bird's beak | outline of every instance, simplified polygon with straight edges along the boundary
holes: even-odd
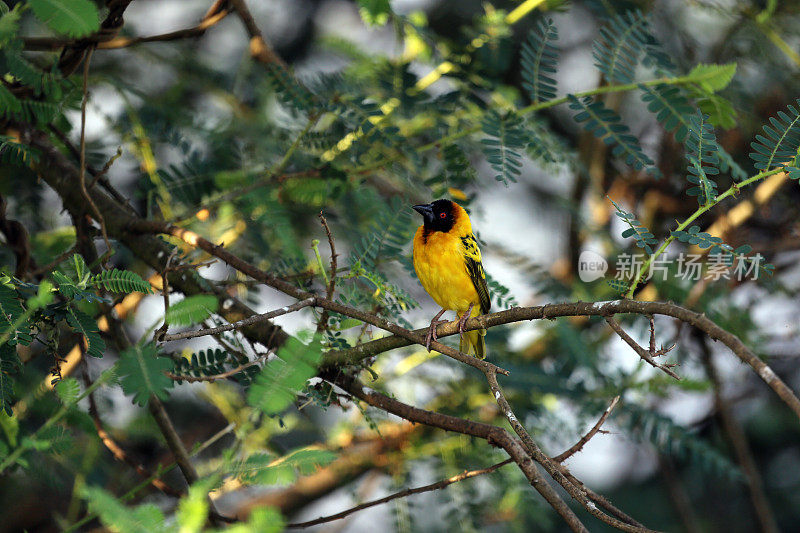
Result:
[[[430,222],[434,221],[434,217],[433,208],[432,204],[422,204],[418,205],[412,206],[412,208],[423,216],[425,222]]]

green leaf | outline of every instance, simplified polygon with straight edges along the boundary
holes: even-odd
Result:
[[[612,110],[608,108],[600,101],[592,101],[588,98],[581,100],[572,95],[567,95],[570,102],[569,108],[580,112],[573,118],[577,123],[584,123],[584,128],[603,141],[606,145],[613,145],[612,152],[614,156],[624,158],[625,163],[638,170],[644,169],[656,179],[660,178],[662,174],[659,169],[654,166],[654,162],[643,152],[638,141],[626,125],[621,122],[621,117]]]
[[[72,37],[83,37],[98,31],[100,26],[98,10],[94,3],[88,0],[29,0],[29,4],[37,17],[54,31]]]
[[[392,12],[389,0],[358,0],[359,12],[363,21],[368,26],[382,26],[387,23]]]
[[[86,338],[88,344],[87,353],[93,357],[102,358],[106,347],[105,343],[101,337],[95,321],[92,317],[71,306],[67,308],[67,320],[71,327]]]
[[[30,343],[31,337],[29,333],[30,327],[27,321],[15,327],[15,323],[25,314],[25,310],[17,297],[16,291],[5,285],[0,285],[0,334],[4,338],[8,338],[8,344],[13,345],[20,343],[26,345]]]
[[[143,406],[147,405],[150,396],[154,395],[160,399],[165,399],[168,395],[167,390],[173,386],[173,380],[166,376],[163,372],[172,372],[173,364],[170,358],[157,356],[157,348],[152,342],[142,346],[137,344],[127,349],[121,354],[117,370],[123,390],[127,395],[133,395],[133,402]]]
[[[621,236],[624,238],[634,237],[636,242],[636,246],[643,249],[650,255],[654,254],[653,248],[658,242],[652,232],[639,221],[636,218],[635,214],[624,211],[618,204],[609,198],[616,210],[615,214],[627,224],[629,228],[622,232]]]
[[[181,498],[176,513],[177,522],[180,526],[180,533],[193,533],[202,531],[207,520],[209,509],[209,501],[208,494],[218,480],[214,477],[203,479],[192,484],[187,495]]]
[[[80,394],[81,390],[78,380],[72,377],[66,377],[58,381],[55,386],[55,390],[59,398],[63,404],[68,405],[74,403]]]
[[[533,103],[549,100],[555,97],[556,91],[556,80],[552,77],[556,72],[558,56],[558,48],[552,44],[558,39],[557,28],[551,19],[541,19],[530,33],[527,41],[523,43],[521,53],[521,61],[523,86],[528,92]]]
[[[596,61],[595,66],[605,74],[607,78],[624,84],[631,83],[634,79],[636,67],[639,59],[650,40],[647,19],[640,11],[631,11],[614,17],[609,20],[607,25],[600,29],[600,38],[593,43],[593,55]]]
[[[0,48],[16,36],[18,29],[18,25],[20,17],[20,9],[23,4],[19,3],[15,5],[13,10],[8,10],[8,8],[2,1],[0,4],[4,8],[0,8],[0,12],[2,12],[2,16],[0,16]]]
[[[262,507],[254,508],[250,515],[247,522],[243,524],[241,523],[230,526],[225,529],[225,533],[251,533],[255,532],[262,533],[281,533],[284,529],[284,521],[283,517],[279,511],[272,507]]]
[[[788,162],[795,161],[800,149],[800,112],[795,106],[790,104],[787,108],[788,113],[780,110],[776,117],[770,117],[769,124],[763,126],[764,135],[756,135],[755,140],[750,146],[754,151],[749,154],[754,163],[755,168],[759,170],[768,170]],[[800,107],[800,98],[795,102]]]
[[[482,122],[482,131],[490,137],[481,140],[482,148],[485,156],[490,165],[498,174],[494,178],[508,186],[508,182],[516,182],[521,173],[522,163],[521,151],[525,148],[527,141],[522,119],[513,112],[502,115],[492,109],[484,118]]]
[[[92,277],[90,283],[96,286],[100,286],[111,292],[122,293],[141,292],[146,294],[150,294],[151,290],[150,284],[144,280],[137,274],[132,271],[114,269],[110,270],[105,270],[98,274]]]
[[[0,135],[0,162],[10,165],[25,167],[29,167],[32,162],[38,161],[39,157],[39,151],[27,145],[20,143],[9,137]],[[0,106],[3,104],[0,101]]]
[[[89,510],[99,516],[102,523],[109,528],[122,533],[159,533],[171,530],[160,510],[153,503],[130,508],[122,504],[120,499],[100,488],[88,486],[82,486],[79,491],[80,496],[87,501]]]
[[[314,376],[322,355],[319,341],[316,340],[309,345],[304,345],[298,340],[292,337],[277,351],[277,357],[266,364],[256,378],[248,393],[248,403],[269,415],[278,414],[293,402],[297,394],[304,386],[306,381]]]
[[[292,483],[296,480],[298,475],[309,475],[321,467],[330,463],[336,459],[337,455],[333,451],[310,447],[306,447],[295,450],[284,456],[276,459],[264,454],[256,454],[249,457],[237,467],[235,474],[246,484],[283,485]]]
[[[170,325],[185,326],[193,325],[199,323],[207,318],[218,309],[218,301],[216,297],[212,295],[194,295],[186,298],[174,304],[171,304],[166,314],[166,320]]]
[[[694,67],[686,77],[692,82],[698,84],[706,93],[712,93],[720,91],[726,88],[730,83],[736,72],[737,67],[736,63],[723,64],[725,65],[709,64],[699,64]]]
[[[0,344],[0,411],[3,411],[10,416],[12,415],[12,407],[16,399],[14,391],[14,381],[11,375],[16,373],[22,367],[16,352],[16,347],[8,343]]]
[[[6,88],[4,84],[0,84],[0,114],[8,116],[7,115],[14,113],[18,113],[22,111],[22,104],[10,90]]]
[[[687,180],[694,185],[687,190],[688,196],[696,196],[701,206],[710,205],[717,195],[717,185],[713,177],[719,174],[719,158],[716,151],[718,144],[712,127],[708,122],[708,116],[699,111],[691,117],[689,131],[685,142],[686,156],[689,162]]]

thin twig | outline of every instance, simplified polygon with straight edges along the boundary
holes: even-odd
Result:
[[[265,360],[268,354],[261,354],[255,359],[225,372],[218,374],[206,376],[196,376],[178,375],[171,372],[164,372],[171,379],[178,381],[183,381],[191,383],[196,382],[213,382],[219,379],[225,379],[234,375],[248,368],[259,364]]]
[[[326,219],[321,210],[318,216],[325,231],[328,240],[331,255],[330,262],[330,270],[329,281],[326,290],[326,298],[332,301],[334,294],[336,281],[337,263],[337,255],[335,247],[335,242]],[[321,314],[317,327],[317,333],[320,333],[326,329],[329,316],[328,310],[324,309]]]
[[[412,422],[485,439],[490,445],[500,447],[506,451],[517,464],[532,486],[565,521],[572,531],[588,532],[588,530],[555,490],[544,480],[534,462],[520,441],[514,438],[504,429],[496,426],[421,409],[405,404],[367,387],[351,376],[339,372],[334,375],[324,375],[323,377],[368,404]]]
[[[265,41],[262,34],[250,12],[244,0],[231,0],[231,4],[244,25],[250,38],[250,52],[252,57],[262,63],[268,65],[273,64],[281,67],[286,68],[286,64]]]
[[[316,297],[311,297],[279,309],[262,314],[252,316],[236,322],[217,327],[168,335],[163,336],[160,340],[165,342],[217,334],[236,329],[287,314],[314,305],[316,301]]]
[[[107,33],[101,32],[94,35],[82,38],[82,40],[95,44],[97,49],[116,49],[128,47],[143,43],[158,42],[164,42],[202,36],[208,29],[222,20],[230,13],[226,9],[208,14],[195,26],[162,34],[131,38],[115,36]],[[33,37],[23,39],[26,51],[52,51],[74,43],[74,39]]]
[[[85,180],[86,168],[85,124],[86,122],[86,107],[88,100],[88,79],[90,63],[93,51],[93,47],[89,47],[84,58],[83,81],[83,95],[81,105],[80,153],[79,174],[79,187],[84,198],[92,208],[92,212],[100,226],[101,232],[107,249],[105,256],[111,253],[113,249],[110,243],[108,236],[104,218],[88,193]]]
[[[87,189],[91,190],[97,182],[107,174],[113,164],[118,158],[122,156],[122,148],[118,147],[116,152],[106,162],[99,172],[94,173],[94,178],[89,185]]]
[[[131,221],[128,227],[129,231],[148,233],[164,233],[179,238],[187,244],[199,248],[216,257],[243,273],[297,299],[306,299],[314,295],[272,275],[260,269],[231,253],[222,246],[215,244],[192,231],[163,222],[146,220]],[[426,345],[425,335],[410,331],[375,314],[366,312],[325,298],[317,297],[315,306],[372,324],[377,327],[405,338],[415,344]],[[488,362],[463,353],[437,341],[430,343],[431,348],[445,355],[482,371],[489,369],[508,376],[508,371]]]
[[[530,457],[541,465],[555,481],[565,489],[567,493],[582,505],[584,509],[596,518],[618,529],[634,533],[644,533],[653,531],[637,524],[628,523],[603,512],[590,500],[585,492],[579,486],[568,479],[567,475],[568,471],[565,466],[557,463],[546,455],[542,451],[515,415],[498,382],[496,373],[488,370],[483,372],[498,405],[513,429],[520,439],[523,446]]]
[[[674,364],[661,364],[655,361],[650,352],[642,347],[633,339],[629,336],[615,319],[611,316],[606,316],[605,319],[609,325],[617,334],[624,341],[646,362],[655,368],[659,369],[677,380],[682,379],[676,373],[671,370],[671,367],[677,366]]]
[[[125,463],[135,470],[140,476],[148,480],[157,489],[170,496],[177,497],[181,497],[183,493],[167,484],[156,475],[151,472],[130,456],[125,451],[111,436],[104,428],[98,412],[97,406],[93,392],[88,395],[89,407],[89,413],[94,423],[97,434],[101,441],[117,460]],[[87,389],[92,383],[85,369],[84,368],[83,376]]]
[[[286,527],[291,528],[305,528],[324,523],[338,520],[361,510],[388,502],[395,499],[407,497],[416,494],[442,489],[452,484],[474,477],[493,472],[502,467],[514,461],[510,458],[491,466],[483,469],[469,471],[465,471],[460,474],[447,478],[431,484],[415,488],[408,488],[385,497],[361,504],[336,514],[322,517],[307,522],[293,523],[287,524]]]
[[[567,450],[557,456],[553,457],[554,461],[561,463],[582,449],[585,445],[595,434],[599,432],[601,428],[619,401],[621,396],[616,396],[610,404],[596,424],[577,442]]]
[[[170,270],[170,264],[178,252],[177,248],[172,251],[167,259],[166,264],[161,273],[162,285],[162,293],[164,305],[164,320],[162,326],[157,329],[154,333],[154,341],[158,342],[163,339],[169,327],[167,316],[170,307],[169,296],[169,287],[168,274]]]
[[[779,531],[774,514],[764,491],[764,485],[745,433],[740,423],[737,419],[729,402],[722,394],[722,383],[713,360],[713,355],[706,342],[705,337],[699,334],[697,339],[700,344],[703,360],[709,380],[713,387],[713,397],[722,427],[725,432],[746,480],[751,501],[762,532],[767,533],[775,533]],[[695,334],[700,333],[698,329],[694,329]]]

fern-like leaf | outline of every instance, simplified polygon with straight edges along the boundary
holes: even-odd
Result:
[[[15,402],[14,381],[11,376],[17,372],[21,368],[21,364],[17,355],[15,346],[8,343],[4,343],[0,345],[0,412],[5,411],[10,417],[12,414],[12,407]]]
[[[69,324],[75,331],[84,336],[88,345],[87,353],[93,357],[102,358],[106,347],[105,343],[101,337],[95,321],[92,317],[71,306],[67,308],[67,320]]]
[[[755,168],[759,170],[767,170],[788,162],[796,160],[800,146],[800,112],[795,106],[790,104],[787,108],[788,113],[784,111],[778,112],[777,117],[770,117],[769,124],[763,126],[764,135],[756,135],[756,141],[750,144],[753,151],[749,156],[754,162]],[[800,107],[800,98],[796,102]]]
[[[268,83],[282,102],[288,106],[300,111],[308,111],[313,110],[316,104],[315,96],[303,85],[284,67],[273,63],[267,67]]]
[[[614,201],[610,199],[616,210],[616,215],[629,227],[620,235],[624,238],[634,237],[637,247],[644,249],[648,255],[653,255],[653,248],[658,242],[653,233],[636,218],[635,214],[624,210]]]
[[[146,504],[135,507],[129,507],[123,504],[120,499],[101,488],[84,485],[80,488],[79,495],[87,502],[89,510],[97,515],[102,523],[110,529],[132,533],[163,533],[174,529],[167,524],[163,514],[155,504]]]
[[[245,484],[274,485],[285,485],[294,482],[298,476],[312,474],[321,467],[330,463],[338,457],[333,451],[312,447],[306,447],[298,449],[278,458],[262,453],[251,455],[235,468],[232,473]]]
[[[314,376],[322,355],[320,344],[317,340],[308,346],[293,338],[289,338],[287,342],[278,350],[277,357],[266,364],[251,386],[248,393],[248,403],[268,415],[278,414],[293,402],[297,394],[304,386],[306,381]]]
[[[71,37],[83,37],[99,30],[99,16],[97,8],[94,3],[88,0],[29,0],[28,4],[30,5],[36,17],[56,32]]]
[[[132,271],[114,269],[110,270],[105,270],[96,275],[92,276],[90,283],[95,286],[102,287],[111,292],[122,293],[141,292],[147,294],[151,292],[150,284],[144,280],[137,274]]]
[[[634,435],[653,444],[663,453],[688,461],[708,472],[731,480],[740,481],[744,479],[740,469],[720,452],[710,446],[700,438],[678,425],[668,418],[652,410],[630,404],[625,407],[623,411],[618,413],[615,419],[618,423],[628,427]]]
[[[523,86],[528,92],[533,103],[543,102],[554,98],[556,93],[556,80],[550,76],[555,75],[559,49],[552,44],[558,39],[557,28],[551,19],[542,19],[530,33],[527,41],[522,44],[521,59]]]
[[[637,139],[630,131],[628,127],[621,122],[621,117],[612,110],[608,108],[600,101],[593,102],[589,99],[580,100],[573,95],[569,95],[570,108],[579,112],[574,119],[579,123],[584,123],[584,129],[592,133],[608,145],[613,145],[612,154],[623,159],[629,165],[638,170],[644,169],[655,178],[660,178],[662,174],[659,169],[653,166],[654,162],[642,150]]]
[[[183,326],[188,326],[196,324],[204,320],[217,311],[218,307],[218,301],[216,297],[212,295],[194,295],[185,298],[177,303],[170,305],[165,318],[168,323],[172,325]]]
[[[54,388],[60,400],[63,404],[67,405],[74,404],[80,394],[81,389],[78,380],[72,377],[67,377],[59,380],[56,384]]]
[[[655,114],[656,118],[668,132],[674,132],[675,139],[679,142],[684,143],[691,124],[691,117],[695,110],[682,90],[677,87],[663,84],[650,87],[640,84],[640,88],[643,92],[642,100],[647,103],[648,110]],[[741,180],[747,178],[747,172],[737,163],[733,160],[732,156],[717,143],[716,150],[719,157],[719,168],[721,172],[726,173],[730,172],[735,179]]]
[[[399,257],[411,236],[412,227],[411,220],[412,213],[399,198],[394,198],[387,209],[380,211],[375,217],[375,222],[371,225],[369,233],[354,246],[350,256],[351,265],[358,263],[367,270],[373,270],[379,257],[383,260]]]
[[[164,372],[173,371],[173,363],[171,359],[166,357],[158,357],[156,346],[152,342],[145,345],[133,345],[121,354],[117,370],[123,390],[127,395],[133,395],[133,402],[143,406],[147,405],[151,394],[160,399],[165,399],[168,395],[167,389],[173,387],[173,380],[166,376]]]
[[[497,173],[495,180],[503,182],[507,187],[509,182],[516,182],[521,173],[522,163],[520,151],[526,146],[526,136],[522,119],[514,113],[509,113],[503,116],[493,110],[486,114],[482,122],[482,131],[490,137],[481,140],[483,151],[490,165]]]
[[[28,323],[24,322],[15,326],[16,321],[24,315],[25,311],[20,301],[17,297],[16,291],[5,285],[0,285],[0,336],[8,339],[7,343],[13,346],[17,344],[29,345],[32,340],[30,333],[30,327]]]
[[[713,177],[719,174],[719,159],[716,151],[717,143],[712,126],[708,122],[708,117],[700,111],[691,117],[689,132],[685,141],[687,159],[689,163],[688,168],[688,181],[695,185],[687,190],[688,196],[696,196],[700,205],[709,205],[717,195],[717,185]]]
[[[33,148],[17,142],[10,137],[0,135],[0,162],[8,165],[23,166],[27,166],[39,160],[39,152]],[[2,101],[0,102],[0,107],[2,107]],[[3,98],[0,95],[0,101]]]
[[[649,33],[647,20],[640,11],[632,11],[612,17],[600,31],[600,38],[594,42],[594,47],[593,55],[596,61],[595,65],[605,74],[608,79],[623,83],[630,83],[634,80],[636,67],[639,59],[651,39]]]

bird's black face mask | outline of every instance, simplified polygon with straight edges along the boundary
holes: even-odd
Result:
[[[447,232],[451,230],[455,223],[455,211],[452,201],[442,199],[429,204],[422,204],[413,206],[413,209],[420,213],[423,217],[424,221],[424,229],[427,233],[435,231]]]

